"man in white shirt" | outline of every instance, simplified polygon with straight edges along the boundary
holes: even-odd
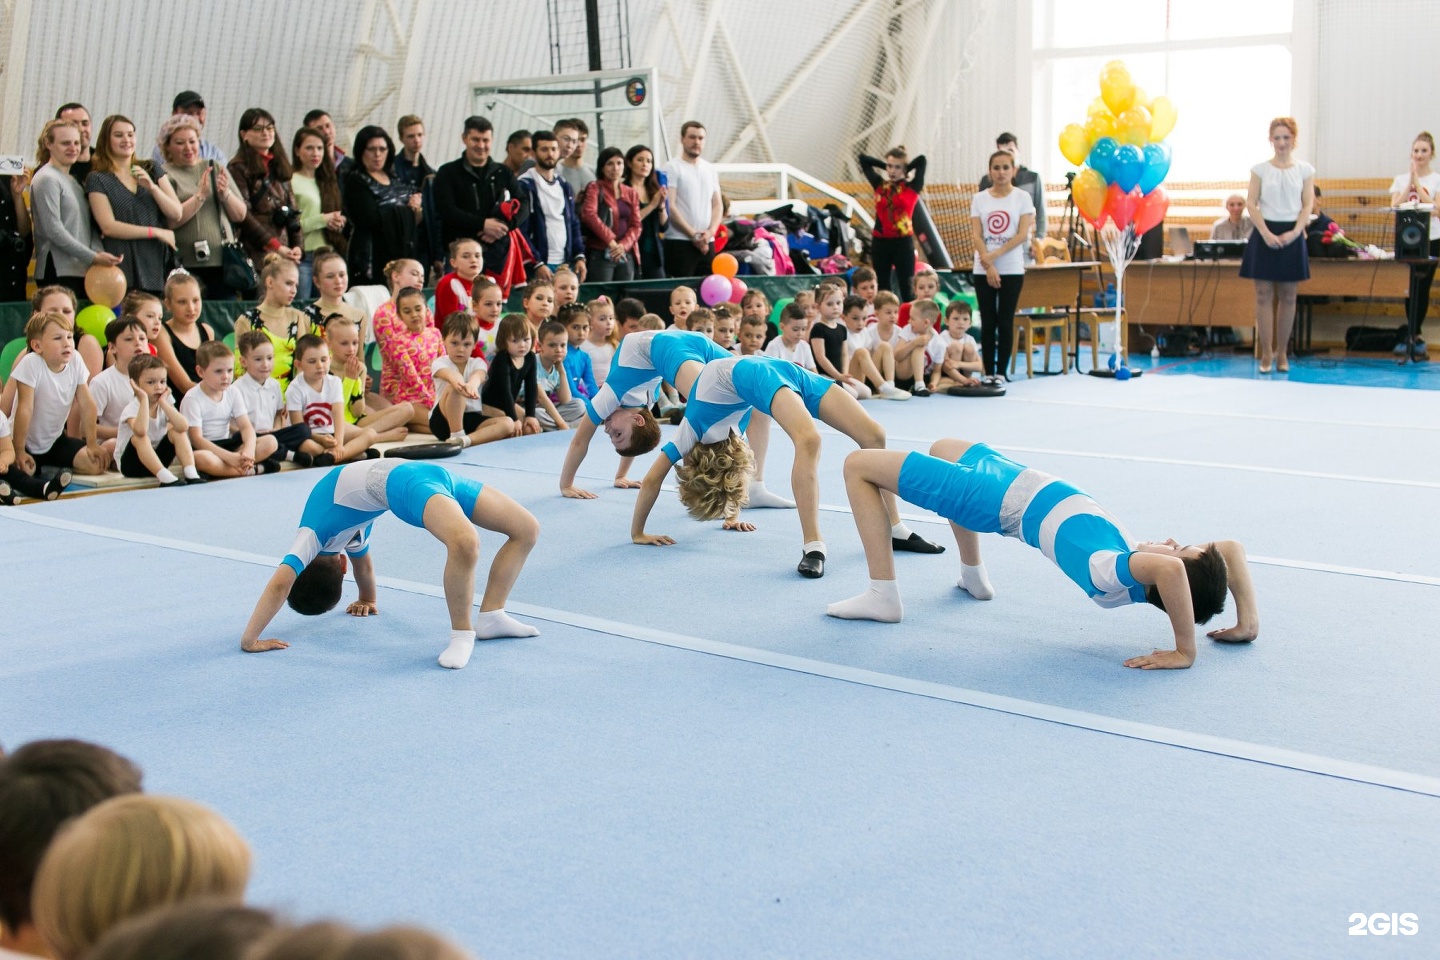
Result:
[[[560,157],[560,146],[556,134],[550,131],[536,131],[532,136],[535,165],[518,177],[519,186],[531,194],[530,215],[521,228],[538,262],[532,273],[534,280],[552,280],[554,270],[562,264],[569,264],[582,283],[586,275],[583,240],[573,191],[569,183],[556,174]]]
[[[662,170],[668,179],[669,219],[664,245],[666,273],[672,277],[700,276],[705,272],[722,215],[722,203],[718,176],[712,164],[702,158],[706,132],[703,124],[692,120],[684,123],[681,129],[681,155],[670,160]]]
[[[1237,193],[1229,196],[1225,203],[1227,217],[1218,219],[1212,225],[1210,239],[1216,241],[1243,241],[1248,239],[1254,226],[1245,214],[1245,197]]]

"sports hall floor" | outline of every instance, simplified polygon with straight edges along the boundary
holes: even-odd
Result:
[[[1168,367],[1127,384],[1071,375],[1014,383],[1007,398],[870,403],[896,448],[916,449],[945,434],[979,439],[1086,488],[1143,539],[1237,537],[1251,550],[1262,615],[1261,638],[1246,647],[1200,641],[1193,670],[1142,674],[1120,663],[1167,641],[1166,619],[1152,608],[1098,609],[1033,550],[991,537],[985,547],[998,598],[984,604],[956,594],[957,555],[898,557],[907,618],[900,626],[831,621],[823,606],[860,591],[866,576],[839,475],[849,441],[827,433],[820,476],[830,563],[822,581],[798,578],[799,528],[793,511],[753,511],[760,530],[746,535],[688,521],[672,494],[663,495],[650,527],[680,540],[665,550],[629,544],[631,493],[608,488],[615,457],[599,439],[581,473],[602,499],[570,502],[555,492],[564,434],[469,450],[446,464],[508,492],[539,516],[544,531],[509,608],[542,627],[538,639],[486,642],[458,674],[434,664],[447,639],[438,543],[388,517],[378,522],[374,551],[383,586],[379,619],[279,617],[274,632],[295,642],[287,652],[241,655],[236,638],[272,565],[289,543],[313,470],[168,492],[137,490],[0,511],[5,630],[0,631],[0,730],[7,745],[49,735],[94,738],[140,761],[150,790],[190,795],[219,808],[251,840],[256,856],[251,899],[306,917],[415,921],[453,934],[483,958],[1437,957],[1440,943],[1440,562],[1440,391],[1196,376]],[[1417,936],[1351,937],[1352,913],[1417,913]],[[770,486],[788,490],[789,446],[779,438],[771,449]],[[945,543],[946,527],[915,513],[916,528]]]

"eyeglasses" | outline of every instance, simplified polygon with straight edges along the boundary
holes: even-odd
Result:
[[[273,123],[261,122],[249,128],[250,132],[258,132],[262,133],[275,131],[276,127]]]

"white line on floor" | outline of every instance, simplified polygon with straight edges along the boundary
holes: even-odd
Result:
[[[895,692],[925,697],[1067,726],[1283,768],[1431,796],[1440,797],[1440,778],[1101,715],[928,681],[918,680],[770,651],[692,637],[529,604],[514,604],[508,609],[520,615],[611,635]],[[0,517],[25,523],[126,542],[146,544],[193,554],[269,567],[279,562],[273,557],[143,533],[120,530],[46,516],[34,511],[6,510]],[[382,587],[443,599],[442,587],[385,576],[376,579]]]
[[[1023,397],[1011,392],[1006,402],[1119,411],[1129,413],[1193,417],[1208,417],[1371,429],[1440,431],[1440,424],[1403,424],[1391,422],[1354,421],[1199,409],[1181,409],[1154,407],[1139,408],[1126,405],[1055,400]]]

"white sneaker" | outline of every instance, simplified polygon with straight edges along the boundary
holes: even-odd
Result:
[[[889,383],[884,383],[879,390],[879,396],[884,399],[900,401],[911,399],[912,394],[908,391],[902,390]]]

